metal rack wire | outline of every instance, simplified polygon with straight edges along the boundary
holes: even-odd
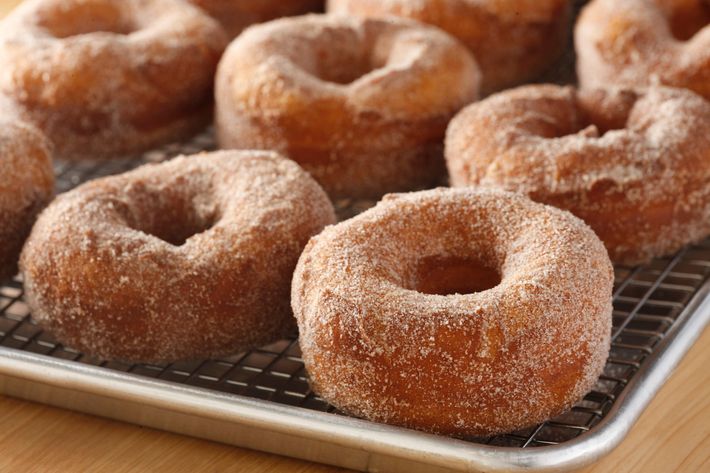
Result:
[[[631,380],[667,333],[673,328],[677,318],[696,292],[710,278],[710,240],[685,249],[673,257],[655,260],[647,265],[634,268],[617,267],[615,273],[612,351],[603,374],[592,391],[569,412],[529,429],[490,438],[469,438],[470,442],[521,448],[560,444],[583,435],[603,419]],[[310,391],[302,361],[296,335],[269,345],[223,359],[176,363],[165,365],[127,364],[97,360],[61,345],[34,324],[24,300],[21,280],[16,279],[0,284],[0,346],[11,348],[169,382],[199,387],[224,393],[260,399],[280,404],[343,415]],[[89,164],[64,163],[57,165],[58,191],[65,191],[87,180],[124,171],[147,162],[160,161],[182,153],[191,153],[214,148],[211,135],[208,131],[184,145],[171,145],[137,158]],[[339,203],[342,215],[347,216],[363,209],[368,203],[343,201]]]

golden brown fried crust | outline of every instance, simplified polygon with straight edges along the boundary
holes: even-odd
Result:
[[[577,67],[580,84],[584,87],[601,87],[610,85],[632,87],[660,84],[690,89],[710,100],[710,2],[704,0],[593,0],[583,11],[575,28],[575,44],[578,58]]]
[[[281,338],[294,328],[289,303],[290,280],[300,252],[310,237],[335,220],[332,205],[318,184],[294,163],[272,152],[243,152],[231,151],[181,157],[162,164],[145,166],[121,175],[94,180],[58,197],[40,216],[23,251],[21,261],[26,297],[35,320],[64,344],[96,357],[136,362],[164,362],[182,359],[202,359],[231,354]]]
[[[470,185],[501,188],[526,194],[535,200],[569,210],[588,223],[605,243],[613,261],[635,265],[656,256],[667,255],[710,234],[710,103],[688,90],[656,87],[638,91],[619,89],[576,90],[570,87],[537,84],[499,93],[462,111],[451,123],[447,132],[446,155],[451,181],[454,186]]]
[[[443,134],[448,121],[458,110],[477,97],[479,74],[475,61],[459,43],[439,30],[402,19],[383,20],[346,18],[342,16],[310,15],[251,27],[231,44],[219,65],[216,84],[216,131],[220,147],[243,149],[274,149],[295,160],[311,173],[332,197],[378,197],[387,192],[434,185],[444,174],[442,151]]]
[[[0,118],[0,281],[12,276],[17,272],[17,263],[22,246],[30,231],[37,215],[52,198],[54,191],[54,172],[52,167],[50,146],[47,140],[39,131],[28,125],[15,121],[10,122]]]
[[[567,212],[533,202],[523,196],[499,191],[468,189],[438,189],[429,191],[388,196],[373,209],[323,231],[309,242],[299,261],[292,284],[292,306],[298,322],[303,357],[314,391],[339,409],[367,419],[452,435],[490,435],[534,425],[569,408],[592,388],[602,370],[609,351],[611,323],[613,271],[604,246],[587,225]],[[500,275],[500,283],[490,289],[466,294],[439,295],[423,292],[420,267],[432,258],[441,260],[470,259]]]
[[[233,38],[240,34],[243,29],[255,23],[260,23],[287,16],[293,16],[313,12],[322,11],[324,6],[324,0],[188,0],[192,3],[200,7],[221,23],[229,36]]]
[[[8,96],[22,116],[42,130],[55,145],[55,156],[64,159],[95,159],[141,151],[172,140],[184,139],[207,124],[211,112],[213,80],[217,62],[228,40],[218,23],[196,7],[171,0],[127,0],[118,2],[110,0],[31,0],[24,3],[0,23],[0,94]]]
[[[528,81],[539,76],[554,64],[566,47],[571,14],[571,2],[563,0],[328,0],[328,12],[353,14],[373,17],[392,15],[406,17],[437,26],[460,40],[474,55],[483,73],[482,92],[486,94]]]

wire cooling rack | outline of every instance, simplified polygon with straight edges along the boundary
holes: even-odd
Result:
[[[684,249],[673,257],[654,260],[650,264],[634,268],[616,267],[615,274],[612,349],[603,374],[592,391],[569,412],[529,429],[489,438],[470,438],[465,441],[496,446],[526,448],[562,444],[583,435],[604,419],[626,387],[653,353],[659,343],[673,327],[684,308],[710,276],[710,240]],[[33,323],[29,309],[24,300],[21,280],[17,278],[0,284],[0,346],[148,378],[201,388],[217,392],[264,400],[272,403],[343,415],[310,391],[302,361],[296,335],[263,347],[222,359],[175,363],[165,365],[127,364],[97,360],[57,343],[49,333],[44,332]],[[56,171],[58,192],[66,191],[87,180],[128,170],[144,163],[161,161],[181,153],[191,153],[214,148],[211,133],[206,132],[184,145],[172,145],[138,158],[88,164],[58,164]],[[372,203],[340,201],[341,216],[353,215]]]

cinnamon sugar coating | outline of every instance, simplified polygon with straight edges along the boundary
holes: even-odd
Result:
[[[598,87],[610,85],[632,87],[659,84],[690,89],[710,100],[710,2],[706,0],[594,0],[587,5],[581,14],[575,29],[575,42],[578,60],[577,68],[580,84],[584,87]]]
[[[163,362],[181,359],[202,359],[230,354],[276,340],[293,330],[294,323],[289,305],[289,290],[293,270],[306,241],[335,219],[332,205],[317,183],[294,163],[271,152],[243,152],[231,151],[180,157],[161,164],[144,166],[125,174],[94,180],[62,195],[41,214],[22,253],[21,266],[25,287],[25,296],[35,320],[62,343],[99,358],[139,362]]]
[[[491,435],[534,425],[569,408],[592,388],[603,368],[610,346],[613,270],[603,244],[584,223],[567,212],[533,202],[523,196],[507,192],[467,189],[443,189],[388,196],[374,208],[325,230],[309,242],[300,259],[292,283],[292,306],[299,325],[301,349],[314,391],[344,412],[369,419],[439,433],[458,435]],[[473,260],[501,276],[499,285],[474,293],[441,295],[422,293],[421,264],[432,258]]]
[[[188,0],[193,4],[199,6],[220,22],[230,37],[236,37],[245,28],[252,24],[264,22],[286,16],[298,15],[323,10],[324,0]]]
[[[460,40],[474,55],[482,70],[482,92],[486,94],[531,80],[539,76],[553,65],[565,49],[571,17],[571,3],[567,0],[328,0],[328,11],[334,13],[363,15],[369,17],[381,17],[387,15],[401,16],[437,26]]]
[[[142,151],[163,143],[185,138],[198,131],[208,123],[211,114],[214,71],[227,40],[219,24],[197,8],[180,0],[27,0],[0,22],[0,95],[7,95],[22,116],[42,130],[54,144],[56,157],[63,159],[96,159]]]
[[[442,153],[445,125],[459,109],[476,98],[480,74],[473,58],[457,41],[437,29],[402,19],[357,19],[331,15],[309,15],[279,20],[249,28],[229,46],[219,66],[216,85],[216,131],[220,147],[243,149],[274,149],[296,161],[312,174],[332,197],[378,197],[387,192],[436,185],[445,174]]]
[[[16,274],[19,255],[23,244],[29,234],[37,214],[52,198],[54,191],[54,172],[52,167],[50,146],[46,138],[34,128],[21,122],[0,119],[0,282]]]
[[[523,193],[535,200],[568,210],[587,222],[604,242],[613,261],[626,264],[642,263],[655,256],[667,255],[710,234],[710,103],[688,90],[657,87],[636,91],[620,89],[575,90],[571,87],[536,84],[500,93],[462,111],[451,123],[447,133],[446,154],[452,185],[458,186],[470,185],[501,188]]]

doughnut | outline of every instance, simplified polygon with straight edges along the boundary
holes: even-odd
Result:
[[[335,220],[332,204],[317,183],[294,163],[272,152],[256,151],[229,151],[182,157],[160,164],[148,165],[123,174],[94,180],[58,197],[40,216],[22,252],[20,265],[25,285],[25,296],[36,322],[62,343],[100,359],[159,363],[185,359],[205,359],[231,354],[280,339],[295,326],[289,304],[290,282],[297,260],[308,239]]]
[[[586,88],[610,86],[636,87],[659,84],[690,89],[710,100],[710,0],[593,0],[582,12],[575,28],[575,43],[578,60],[577,69],[580,84]]]
[[[2,118],[0,122],[0,193],[0,282],[16,274],[18,258],[23,244],[31,229],[37,215],[53,196],[54,190],[54,172],[52,167],[50,145],[44,136],[34,128],[26,124]]]
[[[219,24],[197,8],[180,0],[27,0],[0,22],[0,93],[10,98],[22,116],[42,130],[54,144],[55,156],[63,160],[100,159],[143,151],[167,142],[186,138],[206,126],[212,113],[212,96],[214,73],[227,39]]]
[[[263,22],[286,16],[298,15],[323,9],[324,0],[189,0],[195,5],[199,6],[220,22],[230,37],[236,37],[244,29],[251,24]]]
[[[217,71],[215,127],[220,148],[273,149],[296,161],[312,174],[332,197],[376,198],[390,191],[400,191],[436,185],[446,175],[443,160],[443,138],[448,121],[461,108],[477,97],[479,74],[475,61],[457,41],[437,29],[406,20],[353,19],[342,16],[310,15],[278,20],[249,28],[228,47]]]
[[[314,392],[344,412],[375,421],[455,436],[487,436],[532,426],[568,409],[591,389],[601,373],[610,348],[613,270],[603,244],[583,222],[565,211],[534,202],[521,195],[494,190],[440,189],[386,196],[378,205],[354,218],[328,228],[309,242],[297,265],[292,288],[292,307],[298,322],[302,355]]]
[[[328,0],[328,12],[354,14],[372,17],[387,15],[402,16],[437,26],[459,39],[474,54],[483,74],[482,91],[486,94],[537,78],[554,64],[566,47],[571,17],[570,1],[566,0]]]
[[[589,224],[605,244],[614,262],[631,265],[645,262],[656,256],[668,255],[710,234],[710,104],[692,91],[655,86],[645,90],[617,89],[581,89],[550,85],[533,85],[502,92],[462,111],[450,124],[446,140],[446,158],[452,185],[494,187],[524,193],[534,200],[568,210]]]

